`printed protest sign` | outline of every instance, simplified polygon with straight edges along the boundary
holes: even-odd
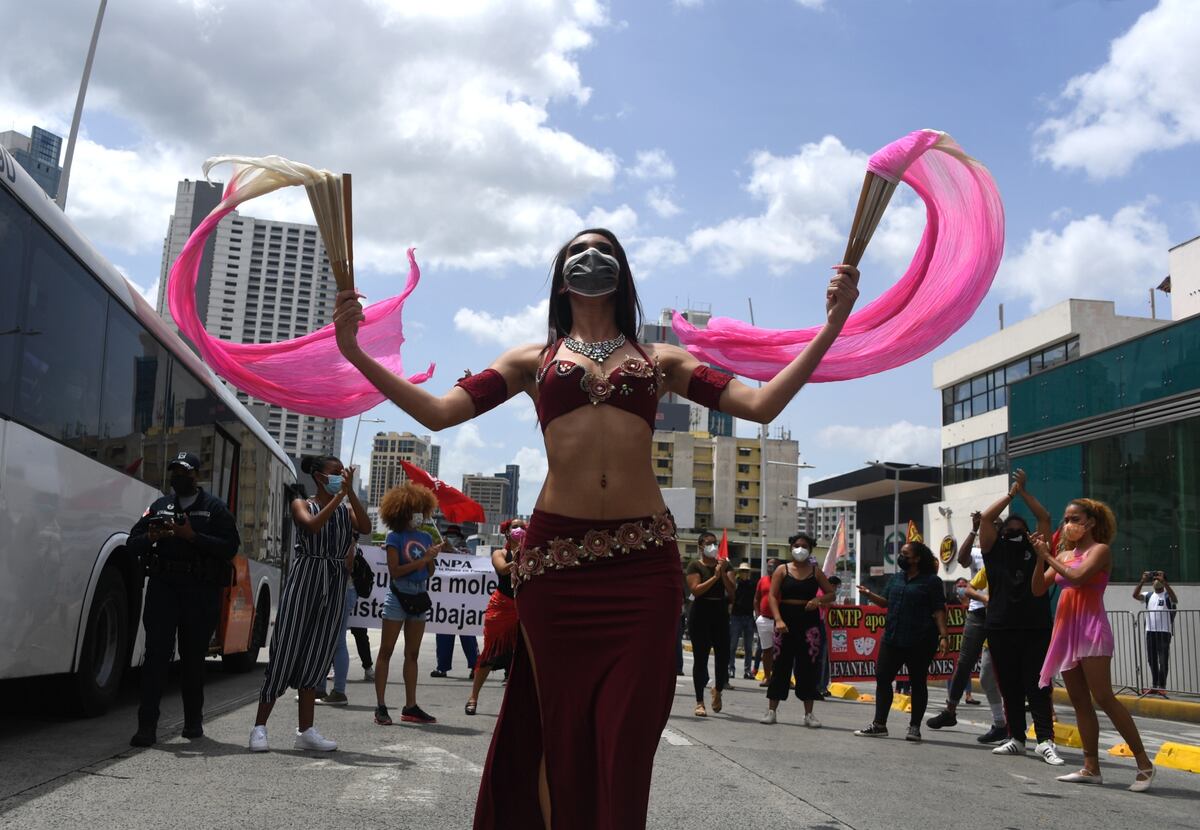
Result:
[[[427,615],[426,632],[481,636],[483,617],[490,596],[497,586],[497,579],[490,556],[473,556],[455,553],[438,554],[436,569],[427,583],[432,605]],[[362,546],[363,555],[372,568],[375,577],[371,596],[357,599],[352,608],[349,626],[380,628],[383,606],[388,594],[390,583],[384,549],[372,546]]]
[[[874,680],[876,667],[885,627],[887,609],[871,605],[857,605],[853,606],[833,605],[828,608],[826,615],[831,680],[839,682]],[[963,625],[965,621],[963,606],[953,605],[946,608],[950,648],[950,653],[936,655],[930,666],[928,678],[932,680],[946,680],[953,674],[961,646]],[[907,672],[904,668],[897,679],[907,679]]]

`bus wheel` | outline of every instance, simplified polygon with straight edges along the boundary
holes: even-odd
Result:
[[[74,677],[74,700],[78,709],[86,716],[97,716],[105,713],[115,699],[126,667],[130,646],[130,621],[126,587],[119,570],[109,566],[102,572],[95,591],[84,634],[82,650]]]
[[[270,604],[268,594],[264,591],[260,596],[256,605],[250,646],[248,651],[222,655],[222,665],[225,671],[233,673],[243,673],[251,670],[256,666],[261,648],[266,645],[270,614]]]

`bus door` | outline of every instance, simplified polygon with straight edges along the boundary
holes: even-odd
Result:
[[[224,654],[242,652],[248,649],[253,626],[254,604],[247,557],[239,552],[232,560],[237,584],[223,589],[221,609],[214,643],[218,652]],[[216,426],[213,439],[212,493],[225,502],[235,520],[238,515],[238,476],[241,447],[221,426]],[[242,539],[242,545],[254,544],[255,540]]]

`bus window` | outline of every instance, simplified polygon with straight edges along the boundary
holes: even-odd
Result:
[[[8,416],[12,413],[15,364],[18,340],[18,313],[21,290],[25,283],[25,267],[26,241],[31,223],[27,214],[8,192],[0,188],[0,416]]]
[[[162,490],[165,486],[162,443],[169,357],[165,349],[114,299],[110,298],[104,357],[98,460]]]
[[[195,453],[200,459],[201,467],[198,476],[200,486],[209,492],[213,492],[213,472],[215,428],[218,413],[225,408],[218,398],[178,361],[173,361],[165,416],[166,438],[166,448],[165,457],[169,460],[184,451]]]
[[[63,249],[62,245],[41,227],[31,222],[29,237],[31,270],[21,326],[19,372],[14,413],[18,420],[77,450],[93,455],[98,432],[101,368],[108,294],[84,268]]]

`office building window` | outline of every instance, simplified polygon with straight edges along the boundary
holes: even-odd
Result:
[[[1036,373],[1079,357],[1079,339],[1076,337],[982,374],[943,389],[943,424],[947,425],[1007,406],[1008,385]]]
[[[943,485],[955,484],[1007,473],[1009,468],[1006,434],[1000,434],[943,450]]]

